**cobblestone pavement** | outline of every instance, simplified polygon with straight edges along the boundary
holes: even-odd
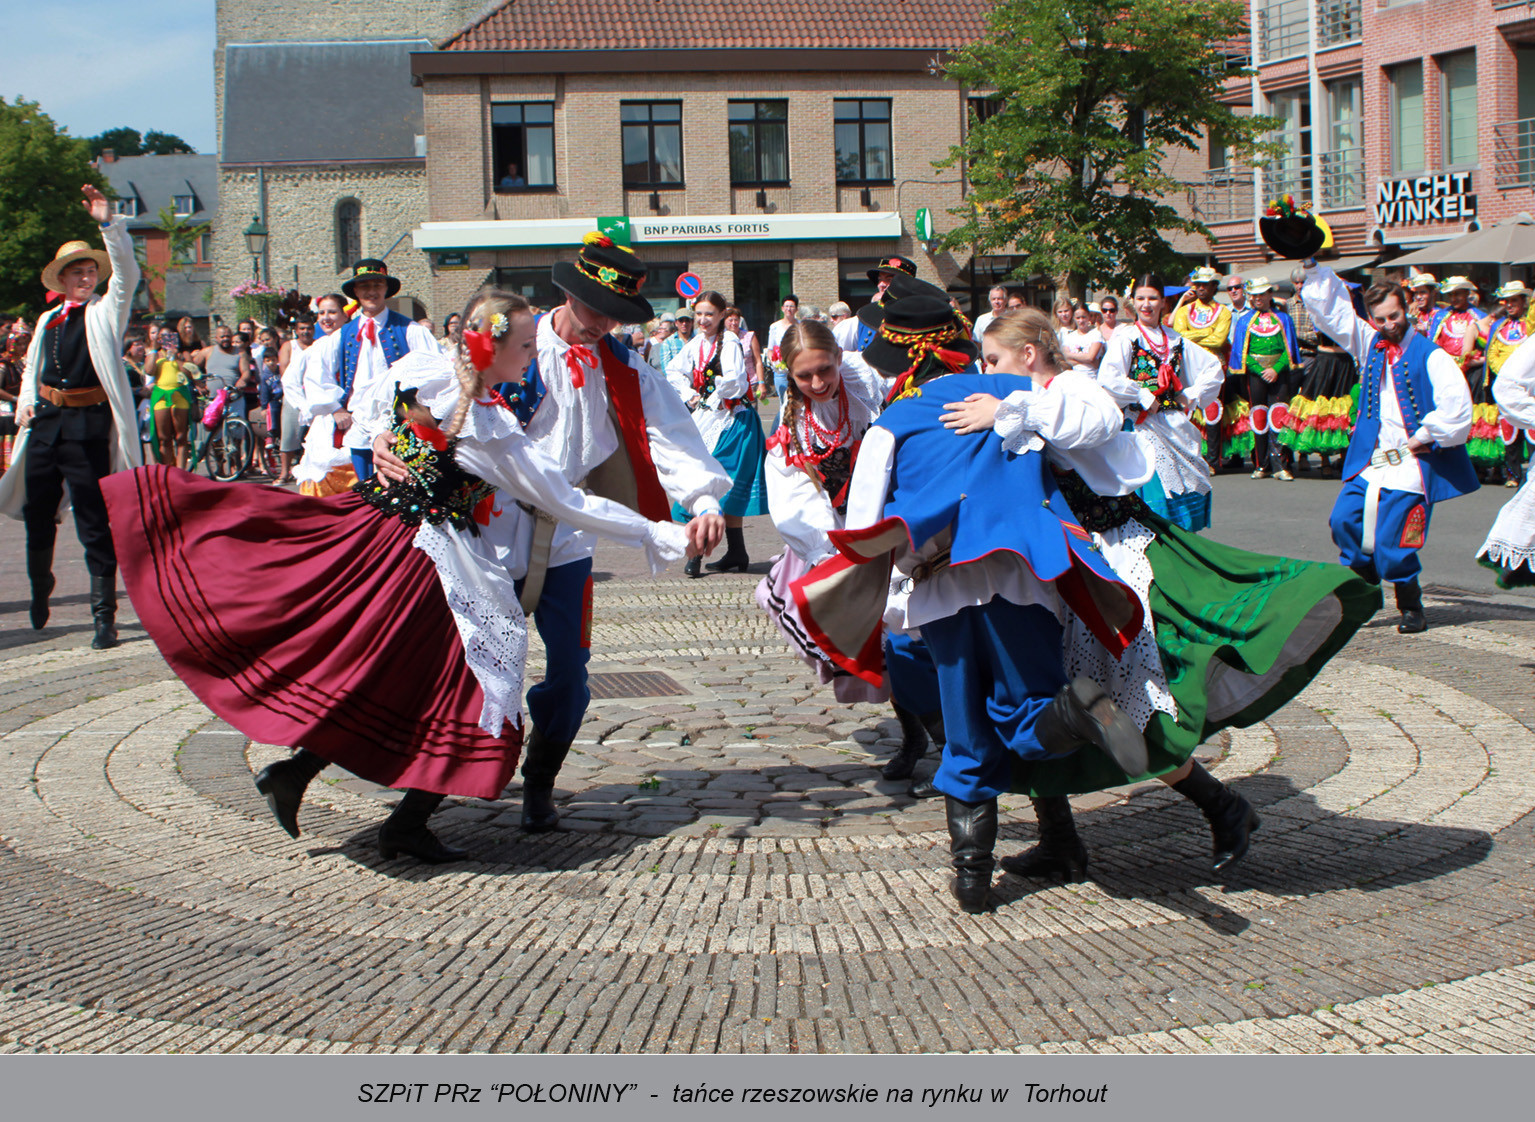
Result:
[[[877,706],[837,707],[787,653],[750,598],[757,574],[692,581],[634,575],[633,559],[605,555],[597,588],[594,671],[664,673],[678,695],[595,701],[558,792],[567,831],[530,838],[517,832],[518,788],[496,801],[456,800],[437,819],[443,835],[477,860],[436,868],[379,859],[373,833],[395,795],[333,769],[310,790],[297,842],[276,828],[250,777],[282,749],[250,742],[205,710],[175,679],[129,615],[119,650],[89,652],[80,563],[62,556],[55,625],[39,634],[26,629],[18,530],[0,544],[0,1051],[568,1051],[1515,1052],[1535,1048],[1535,816],[1535,610],[1514,599],[1431,587],[1426,635],[1400,638],[1384,612],[1303,696],[1267,723],[1208,744],[1200,754],[1264,815],[1251,855],[1223,882],[1208,872],[1209,836],[1196,810],[1157,783],[1075,799],[1095,878],[1071,887],[999,877],[1000,908],[969,917],[950,904],[941,807],[908,799],[876,771],[894,747],[895,723]],[[1007,800],[1001,853],[1027,845],[1035,833],[1026,799]]]

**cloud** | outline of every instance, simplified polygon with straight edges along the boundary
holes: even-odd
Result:
[[[0,97],[33,99],[60,125],[76,136],[91,136],[113,127],[128,126],[144,131],[156,129],[181,136],[200,152],[215,151],[213,64],[215,37],[212,4],[204,0],[159,0],[136,10],[102,0],[76,0],[68,4],[33,4],[7,18],[7,32],[12,41],[29,43],[32,49],[9,56],[0,83]]]

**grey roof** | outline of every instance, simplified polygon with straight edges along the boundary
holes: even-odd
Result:
[[[101,166],[101,170],[121,200],[133,198],[138,202],[137,215],[129,218],[127,224],[130,230],[156,226],[161,207],[173,207],[174,197],[192,194],[196,210],[187,219],[197,224],[212,224],[216,219],[218,200],[217,155],[185,155],[145,156],[125,157]]]
[[[221,156],[224,164],[322,163],[416,159],[416,136],[424,133],[422,91],[412,84],[409,52],[432,48],[427,39],[387,41],[307,43],[232,44],[225,47],[224,113]]]

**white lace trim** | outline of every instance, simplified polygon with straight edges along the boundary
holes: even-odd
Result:
[[[414,537],[414,545],[432,559],[463,644],[466,662],[482,688],[484,700],[478,725],[491,736],[500,736],[507,719],[522,724],[523,677],[529,640],[525,618],[512,583],[505,570],[476,555],[466,533],[424,523]]]
[[[1535,570],[1535,477],[1531,478],[1500,510],[1478,555],[1504,567],[1517,568],[1522,564]]]
[[[1158,478],[1167,495],[1194,493],[1206,494],[1211,492],[1210,472],[1200,453],[1200,435],[1186,415],[1158,412],[1136,428],[1137,439],[1153,454]]]
[[[681,559],[686,555],[687,539],[685,527],[675,523],[652,522],[646,527],[644,549],[652,574],[659,574],[666,571],[670,563]]]
[[[1001,439],[1005,451],[1016,454],[1026,451],[1038,452],[1045,450],[1045,443],[1036,430],[1024,428],[1025,410],[1004,399],[999,402],[994,422],[994,430]]]
[[[1119,528],[1093,535],[1094,541],[1115,573],[1136,591],[1145,613],[1142,629],[1120,659],[1115,659],[1074,613],[1067,616],[1064,643],[1064,661],[1069,678],[1086,675],[1107,689],[1114,700],[1143,731],[1157,711],[1177,717],[1177,705],[1168,687],[1155,639],[1149,603],[1149,588],[1154,575],[1145,551],[1155,538],[1151,530],[1132,519]]]

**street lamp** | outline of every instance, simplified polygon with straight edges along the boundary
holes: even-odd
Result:
[[[268,230],[260,220],[259,215],[254,215],[252,221],[243,232],[248,251],[252,257],[253,267],[253,279],[260,279],[260,259],[265,252],[268,235]]]

